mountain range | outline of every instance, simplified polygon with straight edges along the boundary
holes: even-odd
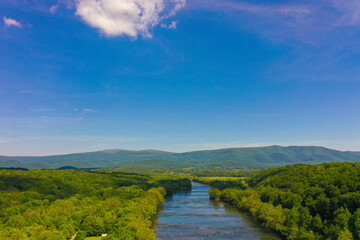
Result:
[[[43,156],[0,156],[0,167],[18,167],[32,169],[41,169],[46,168],[53,169],[60,168],[64,166],[70,166],[78,168],[127,168],[150,169],[174,169],[195,167],[196,168],[209,168],[213,167],[228,168],[264,168],[294,164],[303,163],[311,164],[327,162],[360,162],[360,152],[340,151],[322,147],[310,146],[291,146],[287,147],[277,146],[269,146],[267,147],[237,148],[230,148],[214,150],[207,150],[178,153],[154,150],[147,150],[135,151],[119,149],[115,149],[92,152],[69,154],[65,155]]]

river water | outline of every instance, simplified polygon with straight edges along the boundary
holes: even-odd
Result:
[[[239,240],[280,240],[277,234],[267,231],[258,224],[252,217],[245,213],[240,212],[234,208],[224,203],[209,200],[209,196],[208,192],[209,186],[194,182],[191,191],[175,193],[172,197],[168,198],[159,212],[155,224],[155,228],[157,239],[162,240],[174,239],[179,240],[216,240],[220,239]]]

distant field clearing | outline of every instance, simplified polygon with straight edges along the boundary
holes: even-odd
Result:
[[[247,178],[248,177],[198,177],[197,179],[201,181],[211,181],[218,180],[222,181],[231,180],[243,180]]]

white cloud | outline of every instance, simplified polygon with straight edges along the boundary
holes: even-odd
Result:
[[[22,28],[22,24],[18,21],[14,19],[10,18],[8,18],[4,16],[3,19],[5,25],[9,27],[13,27],[11,26],[15,27]]]
[[[161,26],[162,28],[171,29],[176,29],[177,25],[177,22],[175,21],[173,21],[169,24],[162,23]]]
[[[77,9],[76,14],[82,18],[89,25],[98,29],[106,35],[109,36],[118,36],[125,35],[136,38],[139,34],[145,37],[151,37],[151,29],[157,25],[163,20],[175,15],[176,12],[185,6],[186,0],[77,0],[76,9]]]
[[[176,14],[176,11],[180,10],[181,8],[185,7],[186,3],[186,0],[172,0],[173,4],[174,4],[173,9],[170,10],[169,15],[170,16],[172,16]]]
[[[56,13],[57,9],[58,11],[59,5],[54,5],[49,8],[49,12],[53,14]]]

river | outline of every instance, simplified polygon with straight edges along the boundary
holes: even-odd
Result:
[[[195,182],[193,182],[192,191],[175,193],[173,196],[168,198],[159,212],[154,226],[155,228],[157,239],[162,240],[174,239],[179,240],[216,240],[220,239],[239,240],[280,240],[277,234],[267,231],[258,224],[250,215],[243,213],[232,207],[223,203],[210,200],[208,192],[209,186]]]

